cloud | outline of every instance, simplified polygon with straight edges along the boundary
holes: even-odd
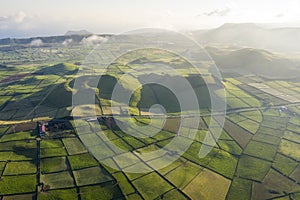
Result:
[[[8,21],[8,17],[6,16],[0,16],[0,23],[3,22],[4,22]]]
[[[203,15],[208,16],[217,16],[221,17],[226,16],[232,11],[231,8],[225,7],[227,8],[216,9],[209,12],[204,12]]]
[[[35,35],[32,33],[38,32],[36,33],[41,32],[39,23],[41,22],[39,16],[33,14],[29,15],[22,11],[18,12],[0,16],[0,38],[3,37],[11,37],[30,36]],[[42,29],[44,30],[48,28],[49,27],[45,26],[46,28]]]
[[[17,23],[22,23],[25,19],[27,16],[27,14],[25,12],[21,11],[19,12],[13,16],[13,21]]]
[[[280,13],[274,16],[277,18],[282,18],[286,16],[282,13]]]
[[[6,16],[0,16],[0,23],[20,23],[24,22],[24,20],[28,17],[26,13],[22,11],[20,11],[17,13]]]
[[[21,11],[10,15],[0,16],[0,31],[11,31],[18,32],[21,30],[31,29],[32,28],[31,19],[32,17],[27,15],[25,12]]]
[[[39,46],[43,45],[43,41],[40,39],[35,39],[31,41],[30,46]]]
[[[107,38],[95,35],[92,35],[86,38],[83,38],[81,41],[82,44],[89,45],[100,44],[98,43],[106,42],[107,40]]]
[[[62,43],[62,45],[67,46],[73,42],[74,41],[70,38],[71,39],[65,39]]]

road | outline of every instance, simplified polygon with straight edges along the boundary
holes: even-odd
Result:
[[[167,115],[168,118],[176,118],[180,117],[187,118],[199,117],[216,116],[228,115],[228,114],[244,112],[254,111],[270,109],[278,109],[282,107],[283,106],[287,107],[292,106],[300,106],[300,102],[296,103],[293,103],[285,104],[270,106],[257,107],[245,108],[229,109],[224,112],[218,112],[202,114],[191,114],[175,115],[177,114],[171,115]],[[109,117],[122,118],[135,117],[135,115],[133,116],[127,115],[125,114],[121,115],[123,114],[119,115],[97,115],[97,117]],[[93,121],[93,118],[95,121],[95,117],[79,117],[79,118]],[[167,116],[161,115],[151,115],[156,118],[164,118]],[[138,115],[138,117],[147,117],[152,116],[150,115]]]

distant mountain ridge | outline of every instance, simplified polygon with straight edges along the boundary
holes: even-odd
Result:
[[[65,36],[78,35],[91,35],[92,33],[86,30],[73,31],[71,30],[72,31],[67,31],[65,34]]]
[[[282,52],[300,52],[300,47],[299,43],[300,39],[300,28],[265,28],[261,25],[250,23],[237,24],[231,23],[227,23],[215,29],[205,30],[197,30],[192,32],[193,36],[200,44],[207,45],[214,45],[219,44],[224,45],[228,45],[245,46],[254,48],[265,49]]]
[[[201,44],[205,46],[230,45],[232,46],[247,47],[259,49],[265,49],[273,51],[284,52],[300,52],[300,47],[299,43],[300,39],[300,28],[268,28],[264,25],[252,23],[243,23],[239,24],[231,23],[227,23],[217,28],[206,30],[199,30],[191,31],[193,38]],[[83,38],[94,34],[86,30],[82,30],[76,31],[72,30],[67,32],[64,36],[36,37],[28,38],[23,38],[19,39],[11,38],[0,39],[0,45],[21,44],[29,44],[35,39],[40,39],[44,43],[61,43],[67,39],[72,39],[72,42],[80,42]],[[99,36],[108,36],[111,34],[96,34]]]
[[[32,41],[36,40],[40,40],[45,44],[49,44],[62,43],[66,40],[68,39],[72,39],[72,42],[77,43],[81,42],[83,38],[90,36],[91,35],[66,35],[64,36],[53,36],[41,37],[23,38],[8,38],[0,39],[0,45],[29,45]],[[97,36],[105,37],[112,36],[109,34],[101,34]]]

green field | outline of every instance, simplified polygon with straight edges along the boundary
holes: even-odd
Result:
[[[16,43],[13,50],[4,50],[9,47],[0,44],[0,199],[37,199],[46,200],[67,199],[90,200],[114,199],[142,199],[195,199],[212,200],[300,199],[300,83],[298,79],[282,79],[251,74],[232,72],[228,69],[222,70],[220,79],[213,74],[213,63],[206,60],[196,64],[202,65],[201,73],[183,58],[174,53],[158,49],[144,49],[128,52],[117,58],[106,70],[96,62],[82,63],[91,50],[93,46],[83,46],[79,43],[67,47],[60,44],[49,44],[33,48],[29,45]],[[212,115],[212,102],[210,97],[215,97],[218,103],[226,99],[226,113],[224,127],[221,123],[222,114],[219,110]],[[180,77],[184,78],[193,90],[199,104],[200,111],[193,108],[188,95],[189,89],[179,83]],[[183,113],[177,95],[168,88],[159,84],[160,80],[175,86],[188,103]],[[113,90],[119,82],[121,90],[117,95],[123,96],[131,94],[128,106],[120,100],[112,99]],[[155,110],[151,112],[149,108],[156,103],[163,106],[167,115],[166,119]],[[206,147],[212,148],[205,157],[199,158],[199,150]],[[37,122],[45,123],[45,134],[38,134]],[[116,52],[99,52],[99,58],[107,59]],[[151,83],[134,88],[149,77],[153,79]],[[228,56],[238,50],[226,45]],[[76,98],[83,94],[83,104],[77,106]],[[161,70],[164,65],[172,66],[176,71]],[[162,168],[160,166],[175,156],[179,157]],[[189,46],[178,51],[189,55]],[[92,92],[93,102],[88,101],[88,96]],[[165,150],[164,154],[157,154],[158,150]],[[143,173],[135,171],[142,169],[148,171]],[[200,118],[194,125],[193,118]],[[271,63],[274,55],[269,55]],[[76,107],[71,107],[73,99]],[[185,150],[183,144],[189,144]],[[116,115],[114,121],[111,115]],[[82,70],[84,74],[77,74]]]

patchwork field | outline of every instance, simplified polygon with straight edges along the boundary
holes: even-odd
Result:
[[[204,66],[200,74],[181,58],[169,52],[144,50],[140,52],[134,51],[119,58],[105,71],[95,63],[83,64],[79,62],[87,55],[92,47],[73,46],[69,48],[57,47],[59,52],[45,46],[38,48],[19,47],[18,51],[3,51],[0,44],[0,53],[2,57],[0,68],[0,199],[77,199],[81,200],[108,199],[226,199],[300,199],[300,80],[275,80],[253,75],[247,76],[240,74],[222,72],[223,79],[219,80],[212,75],[209,61],[200,63]],[[182,95],[188,100],[187,88],[178,84],[178,74],[163,72],[156,66],[171,65],[185,78],[194,91],[201,112],[193,110],[191,104],[186,107],[183,118],[179,117],[181,106],[175,94],[167,88],[154,82],[137,88],[131,85],[139,84],[150,76],[158,82],[163,80],[179,87]],[[113,89],[124,74],[129,73],[120,85],[124,95],[131,92],[132,96],[128,105],[124,106],[124,102],[112,99]],[[224,125],[220,123],[222,116],[219,112],[212,113],[212,103],[210,96],[226,103],[226,113]],[[148,110],[154,104],[161,104],[168,115],[162,124],[163,115],[159,114],[159,109]],[[211,149],[205,157],[199,158],[199,150],[210,147]],[[85,96],[76,109],[72,109],[72,104],[79,104],[74,97]],[[176,156],[176,160],[161,168],[157,167]],[[146,173],[134,173],[134,169],[148,169]],[[105,52],[100,55],[104,59],[115,52]],[[39,129],[38,121],[45,126],[45,133]],[[167,152],[162,155],[155,153],[162,149]],[[93,102],[88,101],[88,96],[92,92]],[[85,74],[77,75],[78,71],[84,69]],[[199,117],[196,125],[192,123],[195,117]],[[122,129],[123,124],[131,125]],[[24,65],[24,59],[29,60]],[[183,144],[188,144],[186,150]]]

